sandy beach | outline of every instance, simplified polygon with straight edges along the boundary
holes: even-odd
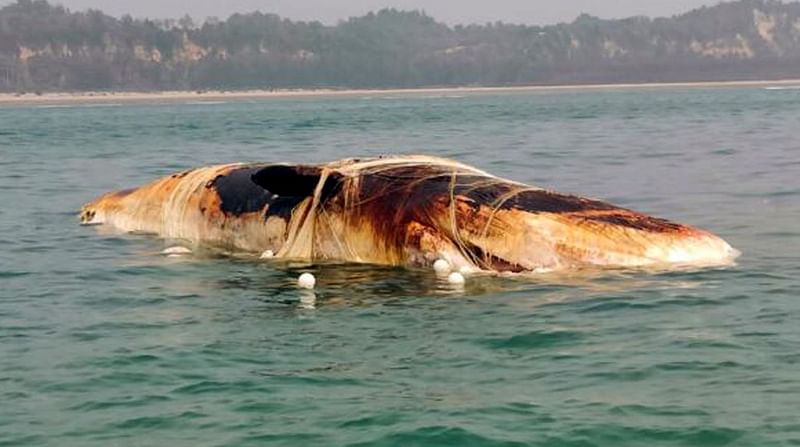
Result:
[[[213,102],[219,101],[256,100],[276,98],[325,97],[360,97],[380,95],[454,95],[490,93],[573,91],[647,89],[680,88],[735,88],[739,87],[770,88],[800,87],[800,80],[792,79],[788,80],[724,81],[702,82],[663,83],[609,84],[519,86],[501,87],[456,87],[401,89],[380,89],[370,90],[352,89],[346,90],[324,89],[216,91],[170,91],[148,92],[66,92],[35,94],[0,93],[0,106],[107,104]]]

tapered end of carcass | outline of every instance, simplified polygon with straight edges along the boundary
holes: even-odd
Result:
[[[702,267],[724,266],[734,264],[741,253],[721,238],[708,232],[700,230],[693,230],[691,234],[669,238],[662,243],[655,242],[649,246],[646,253],[646,257],[654,260],[658,263]]]
[[[741,253],[720,237],[710,232],[686,225],[622,209],[600,213],[574,214],[564,220],[576,225],[576,245],[583,248],[595,258],[597,264],[628,266],[710,267],[732,265]]]
[[[79,212],[79,220],[81,225],[97,225],[105,223],[107,218],[115,212],[123,208],[121,201],[134,191],[129,189],[105,194],[83,205]]]

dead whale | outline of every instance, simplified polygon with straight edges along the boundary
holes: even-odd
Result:
[[[79,217],[83,224],[103,224],[121,231],[146,233],[227,250],[260,253],[270,249],[277,258],[337,261],[409,266],[428,266],[438,259],[445,259],[458,269],[517,272],[570,269],[592,266],[632,267],[653,266],[713,266],[730,264],[739,253],[722,239],[707,231],[611,205],[602,201],[551,191],[500,178],[453,160],[427,156],[396,156],[364,159],[348,159],[317,165],[256,163],[210,166],[177,173],[134,189],[108,193],[83,206]]]

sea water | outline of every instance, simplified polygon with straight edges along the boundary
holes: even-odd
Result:
[[[800,91],[752,88],[674,89],[654,90],[367,95],[343,98],[261,99],[228,102],[0,108],[0,446],[304,446],[308,445],[601,446],[800,446]],[[733,267],[668,273],[608,271],[526,277],[468,277],[466,285],[456,289],[430,271],[362,265],[311,265],[229,257],[160,255],[169,244],[149,236],[110,234],[78,225],[76,213],[81,204],[106,191],[130,187],[189,167],[235,161],[319,162],[346,157],[397,153],[422,153],[451,157],[507,178],[592,197],[714,231],[743,253]],[[314,273],[318,284],[313,292],[295,287],[301,272]]]

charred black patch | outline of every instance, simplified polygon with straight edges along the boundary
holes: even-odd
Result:
[[[619,209],[619,207],[600,201],[567,194],[563,194],[545,190],[525,190],[516,192],[521,186],[509,183],[494,183],[486,184],[486,178],[476,177],[459,178],[455,192],[481,204],[489,206],[496,204],[501,209],[517,209],[530,212],[567,213],[583,211],[606,211]]]
[[[250,175],[252,184],[257,186],[263,191],[268,191],[272,197],[265,218],[276,216],[288,221],[297,205],[307,198],[314,195],[322,174],[322,169],[316,166],[292,165],[272,165],[251,170]],[[341,190],[342,184],[341,174],[332,173],[327,179],[321,192],[320,201],[324,203],[331,197]]]
[[[246,167],[235,169],[224,175],[220,175],[211,182],[209,186],[215,189],[221,201],[220,208],[225,214],[239,215],[245,213],[261,211],[274,200],[274,194],[264,189],[252,181],[251,176],[262,167]]]
[[[313,196],[319,183],[322,173],[322,168],[315,166],[293,165],[273,165],[259,169],[252,173],[252,182],[275,194],[286,197],[306,197]],[[341,188],[341,174],[331,173],[323,186],[321,199],[325,200]]]
[[[467,174],[458,174],[453,184],[452,172],[437,166],[415,166],[387,170],[378,174],[371,174],[364,177],[373,179],[368,183],[372,189],[376,189],[376,184],[383,182],[389,187],[419,191],[428,196],[433,196],[450,193],[451,183],[453,187],[453,193],[467,198],[479,205],[491,206],[496,203],[500,209],[517,209],[530,212],[569,213],[583,211],[603,211],[616,210],[621,208],[604,202],[566,194],[562,194],[544,190],[528,190],[512,193],[520,188],[519,185],[477,175]]]
[[[306,197],[275,197],[268,207],[266,218],[274,216],[284,219],[288,222],[291,218],[292,213],[296,206],[303,201]]]
[[[606,211],[619,209],[619,207],[600,201],[569,195],[561,194],[543,190],[538,190],[534,191],[524,191],[513,196],[501,206],[501,209],[513,208],[533,212],[566,213],[582,211]]]

